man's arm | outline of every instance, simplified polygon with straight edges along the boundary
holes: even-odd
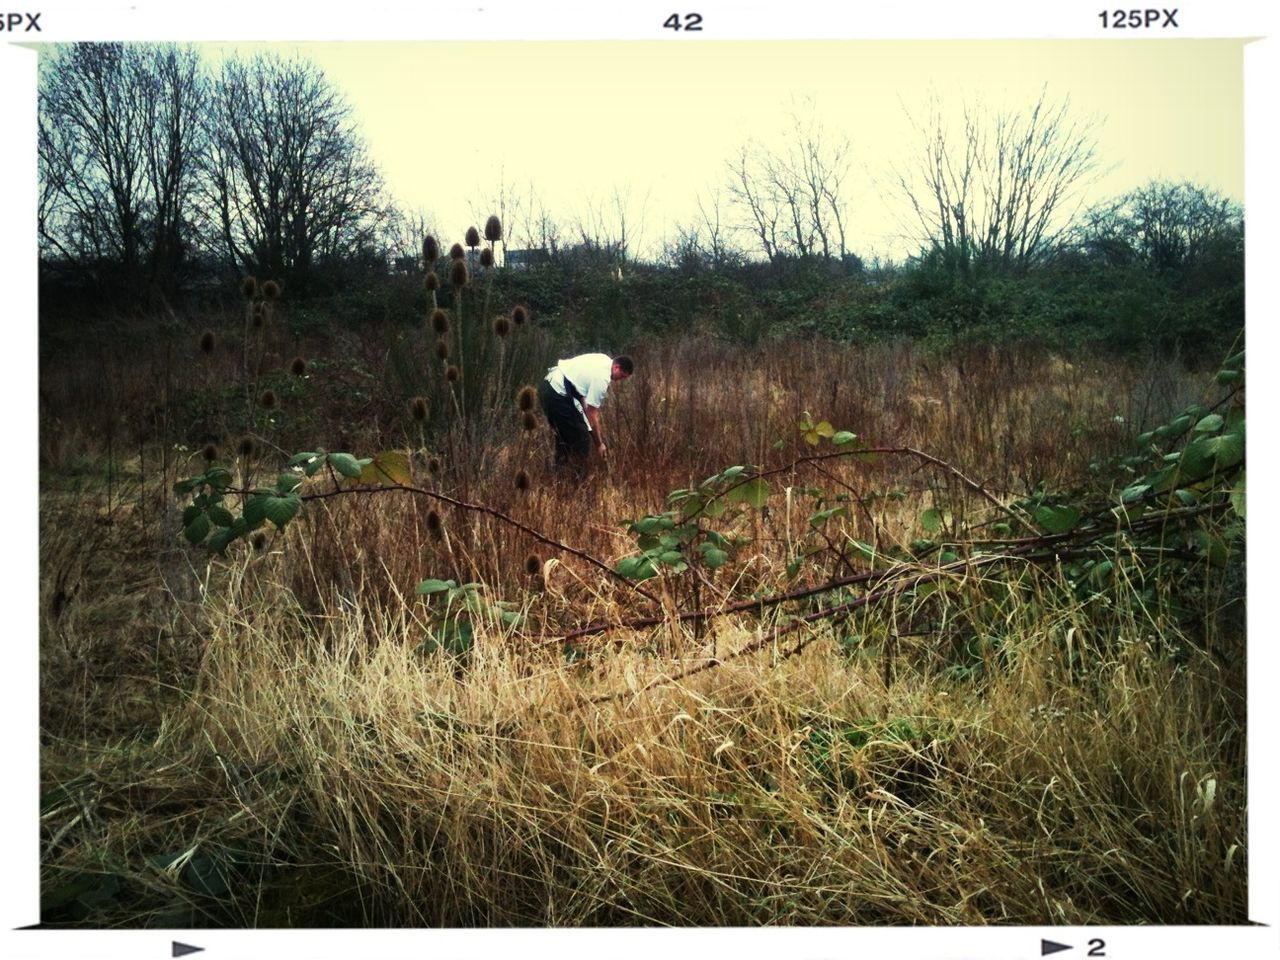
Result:
[[[586,403],[585,408],[585,416],[591,428],[594,440],[598,450],[602,455],[606,453],[606,446],[604,442],[600,425],[599,408]]]

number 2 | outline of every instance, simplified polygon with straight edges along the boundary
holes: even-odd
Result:
[[[1087,957],[1106,957],[1104,940],[1095,938],[1089,941],[1090,950]]]

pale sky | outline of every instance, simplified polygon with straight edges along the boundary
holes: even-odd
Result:
[[[893,194],[892,171],[917,157],[920,141],[907,116],[925,114],[931,97],[958,111],[965,101],[1016,110],[1030,107],[1045,87],[1052,103],[1069,97],[1072,117],[1093,121],[1101,176],[1082,196],[1088,202],[1113,196],[1154,178],[1196,181],[1242,202],[1244,165],[1243,41],[1197,39],[1169,42],[1077,40],[921,41],[722,41],[685,45],[649,41],[375,42],[209,45],[210,60],[231,48],[246,53],[265,49],[312,60],[343,93],[393,196],[405,207],[432,213],[442,237],[455,238],[490,211],[502,180],[519,194],[534,193],[554,217],[566,227],[593,205],[610,207],[616,191],[626,202],[647,254],[697,216],[697,199],[725,182],[727,162],[749,138],[773,150],[784,146],[792,112],[817,117],[828,134],[851,140],[853,163],[847,189],[852,208],[851,248],[862,254],[905,255],[915,248],[901,239],[902,200]]]

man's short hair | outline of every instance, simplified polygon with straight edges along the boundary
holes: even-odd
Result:
[[[620,355],[613,358],[613,363],[617,365],[623,373],[629,376],[633,374],[634,370],[634,364],[632,358],[627,355]]]

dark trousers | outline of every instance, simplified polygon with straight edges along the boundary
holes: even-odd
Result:
[[[582,413],[571,398],[558,394],[545,378],[539,385],[538,394],[540,405],[551,427],[554,437],[554,461],[557,466],[562,466],[570,462],[571,457],[581,467],[589,453],[590,433]]]

